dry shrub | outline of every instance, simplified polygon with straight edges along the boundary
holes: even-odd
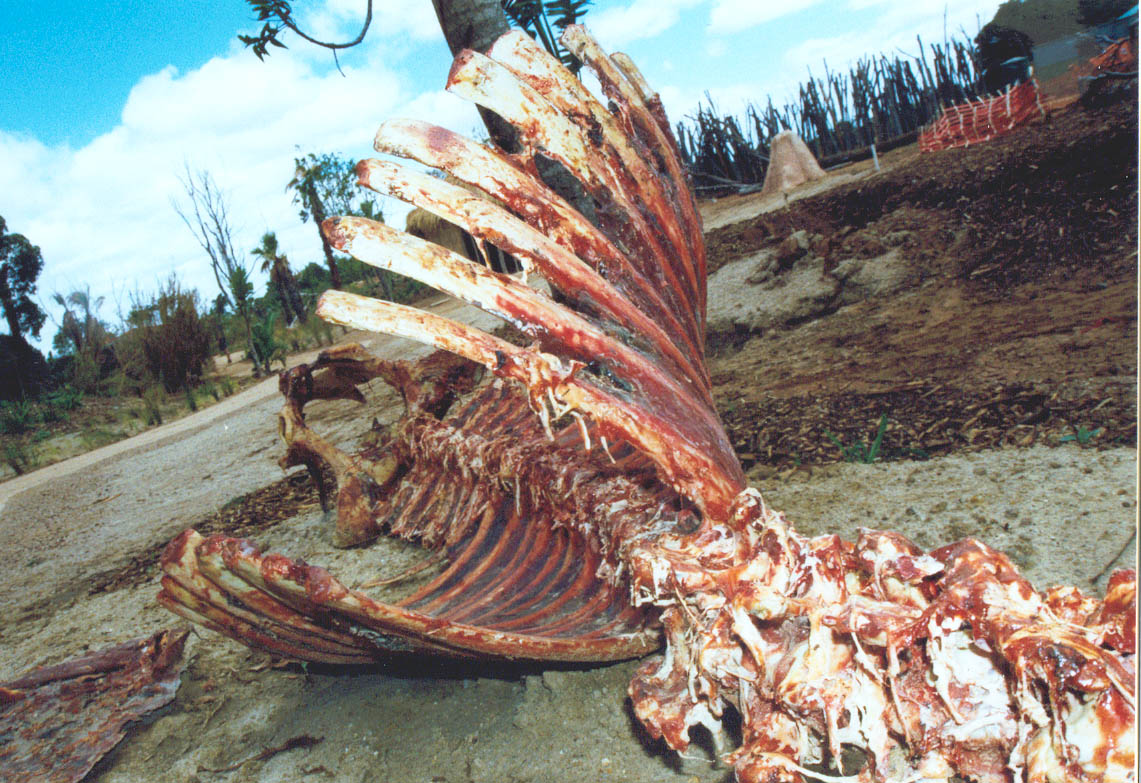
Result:
[[[169,394],[185,388],[202,377],[203,372],[211,358],[211,335],[198,312],[199,298],[196,290],[184,290],[173,275],[149,303],[135,302],[128,320],[135,327],[122,337],[124,351],[131,353],[133,362],[141,362],[150,377],[160,382]],[[135,364],[135,374],[139,367]],[[133,332],[135,336],[127,338]]]

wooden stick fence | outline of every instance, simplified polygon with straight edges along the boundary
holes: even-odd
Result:
[[[880,151],[915,140],[919,130],[939,117],[942,106],[972,101],[981,95],[980,71],[971,42],[953,38],[947,45],[933,44],[925,48],[921,39],[917,38],[920,56],[868,57],[857,61],[846,74],[833,72],[825,61],[823,78],[812,76],[799,86],[797,101],[775,108],[770,95],[763,110],[749,103],[742,119],[721,115],[709,95],[695,116],[677,124],[680,149],[699,190],[725,191],[763,182],[772,137],[782,130],[792,130],[802,137],[824,167],[870,156],[872,144]]]

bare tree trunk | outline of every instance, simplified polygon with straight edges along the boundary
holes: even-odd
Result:
[[[278,272],[277,265],[270,270],[270,282],[273,286],[279,302],[286,325],[290,324],[294,319],[294,313],[288,292],[287,292],[284,281]]]
[[[227,365],[232,364],[232,360],[227,339],[225,333],[225,328],[220,314],[218,314],[216,324],[216,333],[217,344],[220,350],[226,355]]]
[[[465,49],[486,53],[498,38],[511,28],[499,0],[432,0],[440,25],[453,56]],[[559,163],[540,155],[535,160],[542,179],[593,223],[596,219],[593,202],[586,195],[577,179]],[[519,153],[519,145],[514,128],[498,115],[482,107],[477,107],[493,142],[507,153]]]
[[[182,182],[190,201],[191,212],[186,212],[172,198],[172,205],[177,213],[191,231],[210,259],[214,274],[222,294],[233,306],[245,325],[250,356],[253,360],[255,377],[259,377],[259,358],[253,341],[248,309],[239,299],[239,293],[231,287],[238,271],[245,280],[246,266],[239,262],[233,247],[225,198],[206,170],[201,170],[195,175],[186,165],[186,178]]]
[[[499,0],[432,0],[440,25],[453,57],[466,48],[485,53],[499,37],[511,28]],[[514,128],[495,113],[481,107],[477,107],[494,143],[507,152],[518,152],[518,144]]]
[[[306,196],[310,205],[313,220],[317,228],[328,268],[329,268],[331,284],[334,289],[341,290],[342,284],[338,268],[331,245],[325,236],[321,226],[326,218],[324,207],[317,193],[315,185],[311,182],[307,184],[307,192]]]
[[[267,374],[270,372],[268,359],[263,362],[252,334],[252,328],[248,309],[245,305],[239,308],[239,313],[245,326],[247,340],[248,350],[253,366],[253,374],[255,378],[260,378],[262,374],[262,369],[263,363]]]
[[[280,273],[280,278],[291,308],[297,320],[303,324],[307,322],[307,314],[302,302],[302,298],[295,279],[291,271],[285,266]]]

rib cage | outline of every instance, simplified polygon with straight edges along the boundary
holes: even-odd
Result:
[[[359,347],[327,352],[316,364],[329,372],[314,384],[308,368],[295,368],[282,386],[305,390],[289,400],[282,421],[298,421],[308,395],[343,396],[345,387],[327,376],[388,374],[411,401],[398,435],[376,452],[409,466],[406,473],[394,472],[387,488],[370,481],[380,461],[360,456],[347,465],[330,458],[336,476],[341,521],[366,519],[365,529],[342,529],[346,542],[366,539],[381,531],[446,551],[449,566],[421,589],[394,605],[380,603],[343,586],[323,570],[275,556],[263,556],[251,542],[216,536],[204,539],[189,530],[172,542],[164,555],[163,604],[187,618],[277,654],[332,663],[364,663],[392,653],[422,652],[457,657],[492,655],[571,661],[620,659],[644,654],[660,645],[660,635],[644,610],[631,606],[624,582],[603,577],[614,572],[614,558],[591,537],[590,523],[609,514],[596,508],[620,497],[632,509],[670,505],[670,493],[652,478],[652,470],[631,448],[618,449],[615,465],[582,454],[578,425],[562,429],[552,443],[517,388],[498,382],[485,385],[452,416],[438,421],[424,407],[439,407],[440,387],[456,380],[455,360],[437,354],[417,365],[376,361],[364,370]],[[314,464],[333,451],[300,424],[285,463]],[[577,496],[591,508],[560,503],[559,476],[570,464],[579,468],[567,479],[581,486]],[[654,485],[650,492],[630,481],[639,475]],[[477,476],[467,467],[477,462],[484,468]]]
[[[323,230],[336,247],[372,264],[410,275],[507,319],[535,341],[526,349],[416,310],[333,291],[324,295],[318,311],[331,320],[420,339],[477,362],[516,385],[490,385],[450,419],[439,420],[456,394],[472,387],[471,379],[437,356],[416,367],[378,361],[356,348],[328,352],[310,368],[294,368],[281,382],[287,400],[280,429],[289,449],[282,465],[328,466],[336,477],[337,543],[353,546],[383,532],[445,548],[451,565],[444,575],[398,607],[368,606],[371,631],[406,637],[437,652],[559,659],[605,659],[642,654],[660,644],[656,621],[631,605],[629,575],[618,550],[650,533],[680,535],[699,524],[695,506],[724,512],[743,486],[743,475],[714,409],[704,359],[704,249],[698,216],[665,121],[628,62],[611,61],[582,31],[570,31],[581,57],[593,63],[618,113],[603,108],[562,66],[521,33],[507,34],[487,56],[466,52],[455,60],[448,89],[486,105],[517,125],[527,152],[513,157],[432,126],[405,121],[387,122],[378,132],[375,147],[437,167],[500,201],[485,200],[462,188],[382,160],[359,163],[361,184],[419,205],[510,253],[549,283],[554,299],[436,246],[361,218],[327,220]],[[268,562],[250,544],[182,537],[164,555],[171,587],[160,597],[165,605],[243,640],[298,657],[370,656],[364,629],[342,628],[336,650],[310,650],[287,626],[325,608],[326,577]],[[303,405],[316,398],[362,399],[354,386],[377,376],[399,388],[409,405],[399,431],[375,454],[344,455],[304,425]],[[580,179],[597,206],[598,227],[585,220],[539,179],[531,156],[539,151],[563,164]],[[263,628],[252,614],[239,622],[223,603],[240,595],[266,615],[266,595],[300,610]],[[280,570],[233,586],[227,599],[205,600],[226,571],[254,571]],[[552,434],[551,423],[570,411],[577,420]],[[224,561],[210,569],[195,568],[207,556]]]
[[[351,546],[386,531],[445,550],[451,566],[428,586],[398,605],[380,604],[339,584],[323,570],[257,551],[249,542],[184,533],[165,552],[162,601],[177,612],[251,645],[302,659],[353,662],[399,652],[597,661],[640,654],[666,638],[666,652],[643,665],[629,689],[635,713],[652,735],[683,751],[696,724],[717,733],[727,709],[742,716],[742,746],[728,755],[739,781],[930,780],[960,775],[985,783],[1135,780],[1136,573],[1116,572],[1103,602],[1066,587],[1038,594],[1005,556],[971,539],[925,553],[897,534],[864,530],[857,542],[801,536],[746,483],[712,404],[704,357],[705,258],[699,221],[662,108],[626,57],[607,57],[581,28],[570,27],[563,41],[597,76],[612,105],[606,109],[521,33],[504,36],[487,56],[463,52],[453,65],[448,88],[495,111],[516,125],[526,150],[513,157],[419,122],[388,122],[377,133],[376,148],[440,168],[496,198],[504,207],[389,163],[365,160],[357,168],[363,185],[407,199],[511,253],[550,284],[553,297],[366,219],[332,218],[322,227],[333,244],[363,261],[417,278],[513,323],[534,342],[525,348],[427,312],[334,291],[323,296],[317,312],[333,322],[419,340],[463,359],[439,353],[420,363],[384,362],[355,347],[334,350],[282,377],[284,465],[327,465],[336,476],[337,542]],[[408,411],[389,439],[375,450],[349,457],[304,426],[303,406],[313,399],[363,399],[354,386],[378,377],[402,391]],[[554,158],[576,175],[596,204],[596,227],[538,180],[533,155]],[[840,760],[844,744],[868,754],[859,775],[846,775]],[[477,388],[473,366],[484,366],[498,380]],[[455,399],[470,392],[470,400],[446,418]]]

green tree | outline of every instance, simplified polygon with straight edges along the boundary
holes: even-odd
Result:
[[[128,317],[128,322],[137,325],[144,360],[150,376],[159,381],[168,393],[188,388],[193,380],[201,378],[205,366],[211,359],[211,338],[207,325],[198,314],[198,291],[184,289],[173,274],[167,282],[149,302],[136,304]]]
[[[332,153],[320,154],[310,153],[304,157],[295,159],[295,174],[285,188],[294,192],[293,203],[299,206],[299,216],[303,222],[313,221],[318,232],[333,288],[340,289],[342,284],[333,248],[321,230],[321,225],[327,216],[352,214],[352,203],[357,191],[354,163]]]
[[[60,323],[60,328],[53,341],[53,348],[61,354],[86,355],[93,357],[111,342],[111,335],[105,323],[99,319],[97,314],[104,302],[104,297],[91,298],[90,287],[86,286],[83,290],[76,289],[65,297],[57,292],[51,298],[65,311]]]
[[[984,91],[995,92],[1025,77],[1027,67],[1032,61],[1033,42],[1027,34],[1019,30],[1007,27],[991,22],[984,26],[974,40]]]
[[[358,205],[357,214],[361,217],[378,222],[383,223],[384,219],[383,212],[372,198],[367,198]]]
[[[53,294],[52,298],[64,311],[56,334],[53,339],[53,349],[61,357],[68,357],[69,361],[61,366],[73,386],[87,393],[99,392],[101,382],[111,374],[120,361],[113,344],[114,338],[107,324],[98,317],[98,312],[104,302],[104,297],[91,297],[89,285],[81,289],[74,290],[66,296],[58,293]]]
[[[215,298],[209,313],[206,317],[208,328],[212,331],[218,350],[226,356],[227,364],[232,364],[225,327],[226,313],[228,301],[224,293],[219,293]]]
[[[8,233],[5,219],[0,216],[0,305],[11,336],[27,346],[26,333],[37,339],[47,316],[32,298],[36,290],[36,281],[44,265],[41,250],[21,234]]]
[[[991,25],[1016,30],[1026,34],[1034,43],[1041,44],[1071,35],[1081,29],[1078,19],[1078,4],[1073,0],[1007,0],[998,7],[992,20],[983,29]]]
[[[261,271],[269,273],[271,284],[275,290],[287,322],[295,319],[302,323],[307,322],[307,314],[302,302],[299,290],[285,254],[279,252],[279,245],[275,232],[267,231],[262,237],[260,245],[250,252],[262,260]]]
[[[1079,11],[1078,18],[1083,25],[1094,26],[1117,19],[1136,5],[1136,0],[1078,0]]]

